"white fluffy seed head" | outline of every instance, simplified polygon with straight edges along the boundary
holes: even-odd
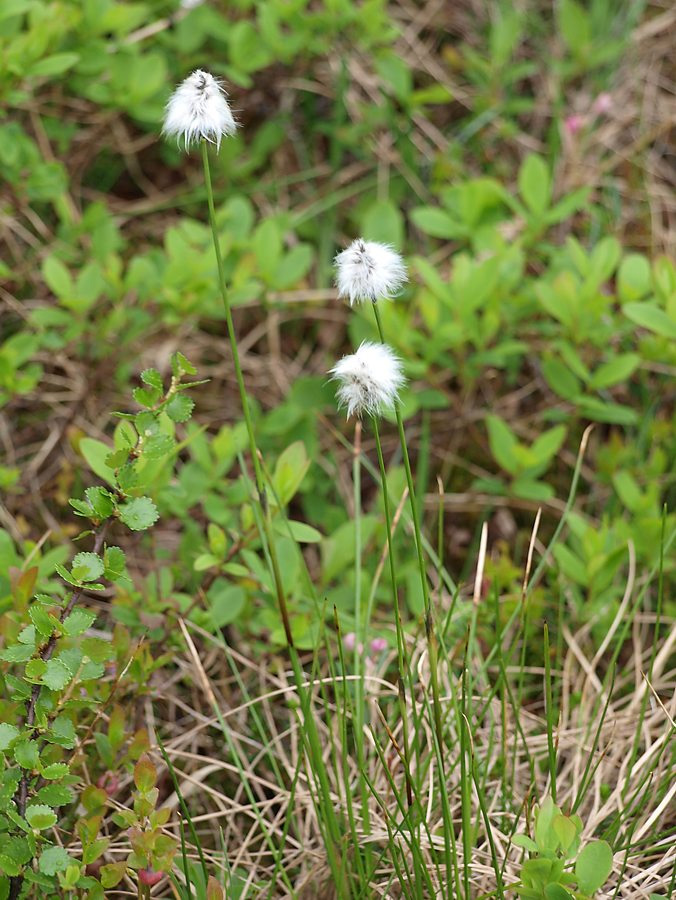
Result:
[[[346,407],[348,418],[353,415],[360,417],[365,413],[369,415],[378,415],[386,408],[391,408],[397,399],[399,391],[405,381],[402,371],[401,361],[388,345],[364,341],[355,353],[344,357],[331,369],[330,374],[339,384],[337,395],[339,407]]]
[[[220,80],[203,70],[196,70],[178,86],[167,102],[163,129],[163,133],[169,136],[176,136],[178,142],[183,141],[186,149],[190,146],[193,141],[206,140],[215,143],[219,148],[222,137],[234,134],[237,126],[226,97],[226,93]]]
[[[336,255],[334,262],[336,269],[336,281],[339,297],[348,297],[350,305],[368,300],[375,302],[380,298],[390,298],[397,295],[407,280],[407,270],[402,258],[391,246],[378,242],[366,241],[360,238],[352,242],[348,248]]]

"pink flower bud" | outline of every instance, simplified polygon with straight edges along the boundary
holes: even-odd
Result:
[[[611,111],[613,104],[612,94],[605,92],[601,92],[596,98],[592,106],[592,112],[596,115],[605,115]]]
[[[387,649],[387,642],[385,638],[381,637],[377,637],[372,640],[370,644],[370,650],[372,654],[376,654],[381,653]]]
[[[138,871],[138,877],[140,882],[145,885],[152,886],[160,882],[164,876],[165,872],[157,871],[149,867]]]
[[[343,645],[346,650],[350,651],[354,650],[355,645],[356,641],[356,635],[354,632],[350,632],[345,634],[343,640]]]
[[[564,118],[564,127],[567,133],[572,137],[580,131],[584,124],[584,117],[578,114],[574,114]]]

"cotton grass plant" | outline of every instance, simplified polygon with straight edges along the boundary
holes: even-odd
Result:
[[[525,715],[526,647],[534,632],[527,612],[551,550],[572,507],[583,454],[582,446],[565,513],[535,572],[531,571],[539,515],[535,524],[521,598],[505,622],[497,595],[484,592],[487,532],[483,529],[473,593],[464,599],[443,564],[441,537],[436,552],[424,536],[399,397],[405,383],[404,363],[387,343],[378,303],[398,297],[407,280],[407,265],[391,246],[359,238],[335,256],[337,297],[372,306],[379,342],[366,341],[329,370],[337,385],[337,404],[354,423],[353,474],[355,554],[354,632],[344,635],[335,609],[333,634],[326,628],[326,609],[306,572],[320,627],[308,677],[295,646],[272,526],[272,483],[257,446],[223,266],[209,163],[209,146],[234,133],[236,124],[220,81],[198,69],[177,90],[168,103],[164,131],[186,147],[199,143],[221,295],[254,474],[252,493],[258,529],[285,634],[293,678],[255,666],[270,689],[255,697],[248,688],[252,663],[221,641],[187,623],[181,626],[216,727],[224,737],[229,764],[239,778],[234,797],[220,793],[220,803],[239,812],[223,829],[223,886],[237,896],[356,898],[376,897],[455,898],[522,896],[560,899],[573,896],[564,885],[577,884],[572,869],[580,844],[599,832],[625,851],[624,863],[613,857],[614,896],[627,896],[622,879],[631,858],[635,829],[642,841],[664,806],[668,771],[666,742],[673,730],[673,713],[650,713],[644,691],[632,757],[622,783],[606,772],[611,792],[601,813],[590,792],[603,772],[609,711],[622,708],[622,681],[607,667],[594,696],[583,689],[575,726],[571,720],[570,694],[585,653],[574,638],[550,648],[545,624],[543,661],[544,705]],[[365,608],[361,592],[364,566],[361,525],[362,470],[379,482],[386,538],[380,562],[388,568],[396,651],[390,655],[382,638],[372,638],[371,621],[376,580]],[[548,809],[549,795],[568,812],[583,815],[577,848],[551,870],[551,885],[532,892],[522,850],[533,826],[533,806]],[[180,792],[185,740],[174,735],[163,751],[202,866],[197,870],[187,851],[177,889],[187,898],[195,879],[206,885],[208,865],[194,819]],[[403,620],[396,561],[403,543],[416,560],[423,604],[422,644]],[[227,711],[195,648],[195,638],[218,647],[241,692],[241,707]],[[406,480],[404,497],[391,498],[379,420],[384,413],[394,414]],[[290,719],[280,732],[274,725],[269,699],[280,691],[290,702]],[[669,851],[662,836],[655,838],[656,876],[663,885]],[[235,735],[233,715],[261,748],[254,759]],[[479,614],[493,621],[494,644],[485,649],[478,638]],[[652,653],[646,685],[663,676],[667,660]],[[378,463],[374,467],[363,448],[364,426],[372,431]],[[659,800],[654,813],[642,792],[650,771]],[[614,660],[622,649],[628,630],[618,628]],[[272,807],[259,792],[263,780],[275,796]],[[641,729],[654,736],[640,755]],[[621,807],[627,795],[634,814],[628,818]],[[583,897],[584,878],[578,877],[576,897]],[[232,868],[232,847],[244,841]],[[240,832],[240,816],[253,825]],[[211,864],[218,867],[220,856],[211,852]],[[433,609],[431,579],[439,609]]]

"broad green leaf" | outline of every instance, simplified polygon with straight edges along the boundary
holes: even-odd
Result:
[[[661,336],[671,339],[676,339],[676,321],[655,304],[647,302],[636,302],[623,305],[623,311],[628,318],[636,324]]]
[[[85,609],[77,608],[62,622],[62,627],[65,633],[70,636],[75,636],[84,632],[92,625],[96,618],[96,613]]]
[[[71,574],[77,581],[90,582],[94,581],[103,575],[104,569],[103,561],[96,553],[90,552],[79,552],[73,559],[71,566]]]
[[[397,247],[402,247],[404,236],[404,224],[402,215],[400,210],[390,199],[377,201],[367,208],[361,220],[361,233],[368,240],[378,241]]]
[[[0,723],[0,751],[4,751],[8,749],[13,742],[19,737],[20,732],[16,727],[8,723]]]
[[[555,883],[546,885],[545,890],[545,894],[546,900],[573,900],[573,896],[564,888],[560,885]]]
[[[303,522],[292,520],[277,520],[275,523],[275,530],[280,534],[285,536],[289,534],[299,543],[316,543],[322,540],[322,534],[315,528]]]
[[[44,684],[49,688],[53,690],[61,690],[69,683],[73,676],[71,672],[61,660],[57,659],[50,659],[47,663],[47,668],[41,679]]]
[[[236,620],[242,611],[246,601],[246,595],[244,589],[239,585],[233,584],[229,580],[220,577],[215,579],[207,593],[209,603],[208,610],[212,626],[216,628],[220,628]]]
[[[542,157],[530,153],[526,158],[520,168],[518,175],[519,191],[526,205],[536,217],[541,217],[548,208],[551,197],[551,184],[549,172],[546,164]]]
[[[99,519],[106,519],[112,514],[115,507],[115,501],[113,495],[103,487],[96,486],[88,488],[85,492],[85,496]]]
[[[613,856],[611,848],[607,842],[599,840],[587,844],[581,851],[576,862],[575,871],[579,888],[584,892],[591,895],[601,887],[607,879],[612,869]]]
[[[145,753],[138,761],[135,766],[133,775],[135,784],[138,790],[142,793],[146,793],[154,787],[157,777],[157,771],[155,766]]]
[[[73,790],[69,787],[65,785],[55,784],[48,784],[41,788],[36,794],[36,798],[39,803],[43,803],[51,807],[57,807],[67,805],[73,802],[75,796]]]
[[[120,548],[116,546],[109,546],[104,552],[104,577],[111,581],[116,581],[125,577],[126,559],[124,551]]]
[[[176,394],[169,400],[164,408],[168,416],[175,422],[181,423],[190,419],[194,405],[194,401],[184,392]]]
[[[651,290],[652,280],[650,265],[645,256],[635,253],[630,253],[621,262],[617,275],[617,287],[619,299],[623,303],[633,302],[639,300],[648,294]]]
[[[25,769],[33,770],[37,769],[39,761],[39,746],[37,741],[21,739],[14,747],[13,756],[18,765]]]
[[[546,432],[536,439],[530,449],[533,456],[539,464],[549,463],[561,447],[565,438],[567,428],[563,425],[558,425]]]
[[[42,873],[48,875],[54,875],[58,872],[65,871],[72,861],[66,850],[62,847],[56,845],[52,845],[43,850],[39,859],[39,868]]]
[[[286,448],[277,460],[272,480],[279,502],[284,506],[291,500],[300,486],[308,470],[310,463],[305,446],[300,440]]]
[[[516,846],[529,850],[531,852],[537,852],[537,844],[528,836],[524,834],[515,834],[512,839],[512,843]]]
[[[42,777],[47,780],[58,780],[70,774],[70,770],[68,765],[64,763],[53,763],[44,767],[41,773]]]
[[[490,413],[486,418],[486,422],[491,453],[500,466],[509,473],[514,474],[518,470],[519,465],[515,450],[519,446],[518,441],[506,422]]]
[[[640,363],[641,359],[639,355],[634,353],[627,353],[618,356],[600,365],[594,372],[590,380],[589,385],[592,389],[601,390],[607,388],[626,380],[632,375]]]
[[[31,828],[38,830],[44,830],[55,825],[57,821],[57,817],[51,808],[44,804],[36,804],[28,807],[26,810],[25,818]]]
[[[133,531],[145,530],[151,527],[159,518],[159,514],[155,505],[149,497],[138,497],[127,501],[119,507],[120,520]]]
[[[115,479],[113,470],[106,463],[106,459],[111,452],[111,448],[102,442],[91,438],[85,437],[80,440],[79,447],[80,452],[94,473],[100,478],[115,487]]]
[[[465,236],[466,232],[465,226],[453,219],[449,213],[441,209],[433,207],[419,207],[411,211],[410,217],[415,226],[425,233],[433,237],[444,239],[454,239]]]

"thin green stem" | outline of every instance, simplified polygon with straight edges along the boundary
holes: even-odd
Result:
[[[288,646],[293,646],[293,640],[289,617],[271,525],[270,512],[266,492],[263,471],[256,444],[252,419],[238,351],[237,340],[228,293],[216,219],[207,143],[202,140],[201,149],[210,222],[217,265],[219,285],[225,312],[228,335],[248,438],[259,502],[263,511],[262,520],[268,545],[278,604]]]

